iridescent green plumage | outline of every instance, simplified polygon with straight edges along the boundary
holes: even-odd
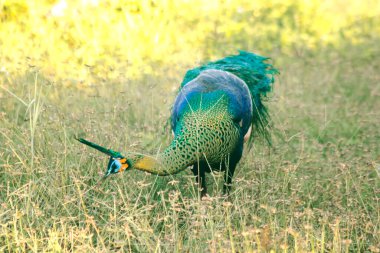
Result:
[[[111,156],[106,175],[119,172],[123,170],[132,168],[163,176],[177,173],[191,166],[194,174],[202,189],[202,195],[206,194],[205,172],[210,172],[214,170],[220,170],[225,171],[225,184],[224,191],[228,193],[235,168],[242,155],[244,141],[249,138],[251,130],[266,137],[269,136],[267,126],[269,117],[268,112],[262,100],[271,89],[273,76],[278,71],[264,61],[268,58],[241,51],[239,55],[227,57],[218,61],[211,62],[187,72],[184,79],[172,109],[171,124],[175,137],[171,144],[162,152],[153,157],[145,155],[127,154],[123,156],[119,153],[82,139],[79,141]]]
[[[78,141],[95,149],[114,158],[123,158],[123,155],[122,157],[121,153],[111,150],[113,149],[108,149],[98,145],[94,143],[89,141],[82,138],[76,138]]]
[[[181,84],[182,87],[195,78],[199,76],[199,74],[208,69],[213,69],[225,71],[234,74],[243,80],[247,85],[250,91],[254,108],[252,115],[252,125],[257,132],[257,135],[262,135],[269,141],[268,123],[270,118],[266,107],[262,101],[272,89],[272,85],[274,82],[274,76],[280,72],[270,64],[266,62],[269,58],[260,56],[246,51],[239,51],[239,55],[229,56],[216,61],[207,63],[201,66],[188,71],[187,72]],[[250,142],[252,141],[255,135],[251,135]]]

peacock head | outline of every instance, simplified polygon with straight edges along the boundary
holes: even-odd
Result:
[[[75,138],[76,140],[101,152],[110,156],[109,162],[107,168],[106,174],[105,174],[104,178],[110,176],[108,175],[119,173],[124,171],[129,168],[131,168],[131,161],[126,158],[125,158],[118,152],[103,147],[82,138]]]
[[[107,177],[112,174],[116,174],[122,172],[131,167],[129,161],[125,158],[116,158],[111,156],[108,164],[106,173],[104,177]]]

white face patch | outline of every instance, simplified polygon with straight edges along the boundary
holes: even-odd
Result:
[[[247,132],[244,137],[244,142],[248,141],[249,138],[251,134],[252,126],[250,126]]]

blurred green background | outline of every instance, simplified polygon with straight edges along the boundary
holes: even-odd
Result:
[[[59,0],[1,0],[0,5],[0,38],[1,52],[0,57],[1,71],[13,74],[22,72],[27,66],[35,66],[45,76],[53,80],[61,79],[71,82],[95,82],[103,78],[110,80],[125,78],[135,78],[145,74],[157,74],[156,66],[170,66],[171,71],[164,74],[174,75],[197,62],[235,53],[237,49],[259,52],[276,58],[280,55],[290,55],[301,58],[304,53],[312,51],[316,53],[322,48],[332,48],[336,50],[345,50],[348,45],[356,45],[365,43],[369,40],[378,39],[380,32],[380,2],[375,0],[350,0],[320,1],[316,0],[302,1],[296,0],[244,1],[220,1],[214,0],[206,1],[194,0],[164,1],[83,0],[79,1]]]

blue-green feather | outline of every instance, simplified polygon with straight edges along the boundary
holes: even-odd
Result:
[[[263,136],[270,142],[270,135],[268,130],[270,118],[266,106],[262,103],[268,92],[272,91],[272,86],[274,82],[274,75],[280,73],[272,65],[266,62],[269,58],[257,55],[249,52],[239,51],[238,55],[229,56],[216,61],[207,63],[199,67],[189,70],[186,74],[181,84],[181,88],[186,84],[200,75],[201,72],[210,69],[220,70],[229,72],[237,76],[247,84],[251,94],[253,107],[252,118],[252,122],[253,132]],[[250,141],[251,142],[254,136],[252,133]]]

